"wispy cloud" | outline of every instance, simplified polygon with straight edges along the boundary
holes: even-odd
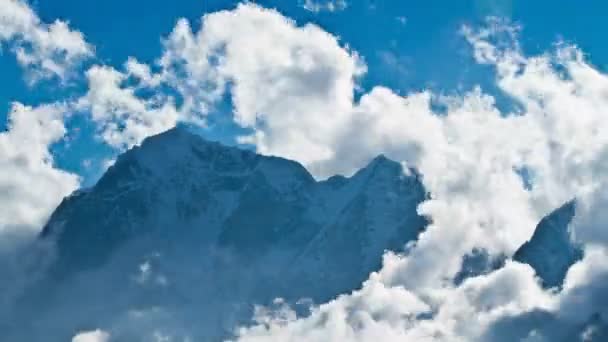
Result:
[[[325,11],[329,12],[333,12],[345,10],[348,6],[347,0],[303,0],[302,7],[307,10],[312,12],[317,13]]]

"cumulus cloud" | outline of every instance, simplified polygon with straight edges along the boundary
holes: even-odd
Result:
[[[62,138],[66,131],[63,121],[63,115],[65,108],[59,104],[31,107],[18,103],[14,103],[8,117],[8,130],[0,134],[0,202],[0,232],[5,232],[11,230],[22,229],[34,232],[40,230],[46,219],[63,198],[77,188],[79,184],[79,178],[75,175],[54,167],[52,155],[49,151],[49,146]]]
[[[234,116],[236,123],[255,132],[249,136],[242,137],[241,141],[255,144],[260,152],[277,154],[309,163],[317,160],[333,158],[334,152],[327,140],[333,138],[334,127],[341,125],[351,111],[356,77],[360,76],[365,70],[364,64],[356,54],[341,46],[336,37],[311,24],[300,27],[274,10],[264,9],[254,5],[239,5],[234,11],[223,11],[206,15],[199,31],[193,34],[187,21],[180,21],[166,42],[167,49],[161,61],[173,75],[185,72],[191,77],[185,83],[208,85],[222,93],[228,85],[234,106]]]
[[[99,124],[102,138],[116,148],[126,148],[138,143],[147,136],[174,126],[178,122],[189,122],[203,126],[211,108],[229,92],[234,106],[234,118],[237,124],[254,132],[250,135],[239,138],[241,142],[255,144],[260,152],[278,154],[310,163],[318,160],[331,159],[335,153],[331,148],[335,129],[344,123],[352,109],[356,78],[365,73],[365,65],[356,53],[340,45],[336,37],[311,24],[300,27],[274,10],[265,9],[253,4],[242,4],[232,11],[222,11],[204,15],[200,29],[194,32],[188,20],[181,19],[164,42],[165,51],[154,66],[141,63],[131,57],[125,64],[124,72],[105,66],[93,66],[87,73],[89,92],[80,100],[81,108],[90,108],[93,120]],[[284,144],[295,139],[295,144]]]
[[[88,93],[79,100],[78,107],[90,110],[92,120],[97,123],[100,136],[106,143],[118,149],[125,149],[141,142],[145,137],[159,133],[175,126],[179,118],[179,113],[171,96],[160,95],[143,97],[137,95],[138,87],[126,84],[129,72],[144,82],[151,82],[150,76],[145,66],[137,64],[131,60],[128,65],[128,73],[123,73],[111,67],[105,66],[94,66],[89,69],[86,74],[88,82]]]
[[[72,68],[85,59],[93,55],[93,48],[85,41],[84,36],[81,32],[70,29],[67,22],[57,20],[50,24],[42,22],[38,16],[28,5],[24,0],[1,0],[0,5],[0,43],[8,43],[15,54],[19,64],[28,71],[29,81],[33,83],[41,79],[55,77],[64,80],[70,75]]]

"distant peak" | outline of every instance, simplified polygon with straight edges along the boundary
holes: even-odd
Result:
[[[394,161],[388,158],[383,154],[379,154],[379,155],[375,157],[372,161],[372,162],[376,162],[380,163],[385,162],[394,162]]]
[[[393,168],[402,168],[401,164],[400,163],[388,158],[384,154],[380,154],[371,160],[370,162],[364,169],[374,170],[378,169]]]

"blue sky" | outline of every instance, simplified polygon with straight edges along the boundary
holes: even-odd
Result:
[[[486,92],[497,96],[500,106],[510,104],[494,86],[492,68],[474,63],[471,57],[471,49],[459,33],[462,24],[478,25],[489,15],[509,18],[523,27],[520,43],[525,51],[532,54],[550,50],[557,41],[562,40],[578,45],[587,55],[589,61],[601,70],[605,70],[608,62],[608,46],[603,43],[603,27],[608,5],[602,1],[566,2],[557,5],[552,1],[515,1],[485,0],[463,1],[352,1],[343,10],[313,12],[304,8],[302,1],[258,1],[263,6],[277,9],[300,25],[311,22],[339,37],[341,44],[347,45],[365,59],[368,71],[359,81],[362,94],[377,85],[384,85],[401,94],[423,89],[449,94],[466,91],[479,84]],[[44,22],[50,23],[57,19],[68,21],[71,27],[83,32],[87,41],[95,47],[95,58],[86,65],[103,64],[119,68],[130,55],[143,62],[152,63],[162,52],[161,38],[169,34],[179,18],[188,18],[196,28],[202,15],[224,9],[233,9],[239,1],[211,1],[175,0],[167,7],[165,0],[127,1],[110,0],[93,3],[73,0],[55,0],[51,1],[35,1],[30,4]],[[5,122],[10,102],[17,101],[32,105],[77,96],[85,91],[85,84],[80,80],[74,80],[66,88],[47,81],[31,86],[25,83],[22,70],[18,66],[13,55],[5,50],[0,57],[0,74],[4,76],[0,89],[0,122]],[[83,159],[100,160],[105,156],[112,155],[112,149],[92,139],[93,125],[83,119],[75,118],[67,125],[79,127],[79,140],[68,147],[61,143],[54,147],[56,164],[85,176],[85,183],[90,184],[100,174],[96,168],[82,168]],[[222,121],[220,115],[215,126],[202,132],[208,138],[232,143],[236,131],[233,126]],[[225,102],[215,110],[230,113],[232,104]]]

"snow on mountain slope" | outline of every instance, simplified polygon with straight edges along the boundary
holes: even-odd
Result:
[[[427,196],[418,175],[412,169],[405,172],[400,164],[380,156],[350,178],[338,176],[318,182],[298,163],[280,158],[257,155],[253,152],[209,142],[183,128],[176,128],[150,138],[121,156],[93,188],[77,192],[63,201],[51,217],[41,236],[41,242],[55,244],[46,277],[32,287],[20,301],[14,322],[4,329],[18,339],[25,330],[28,337],[58,336],[64,341],[80,330],[103,328],[113,330],[113,339],[131,341],[142,339],[133,329],[158,321],[176,337],[179,331],[192,331],[194,340],[215,340],[229,335],[236,324],[252,317],[253,304],[267,304],[279,296],[295,304],[301,298],[322,302],[359,287],[371,272],[380,268],[382,255],[386,249],[401,251],[408,242],[414,241],[428,222],[417,214],[416,208]],[[60,318],[64,312],[78,312],[77,318],[69,321]]]
[[[331,299],[323,293],[327,287],[332,287],[331,293],[341,293],[353,289],[353,283],[358,287],[367,277],[362,275],[370,270],[378,270],[381,265],[380,255],[386,250],[401,251],[408,241],[415,241],[419,233],[427,223],[425,218],[418,216],[416,209],[417,205],[426,198],[424,188],[418,180],[419,176],[412,170],[408,170],[409,176],[405,175],[401,165],[382,156],[378,156],[366,167],[358,172],[349,180],[348,184],[335,186],[340,180],[332,179],[319,184],[323,194],[321,198],[333,198],[337,196],[343,204],[339,210],[335,212],[323,228],[298,256],[294,263],[306,265],[302,268],[304,277],[299,274],[293,278],[310,280],[305,287],[319,294],[314,298]],[[339,201],[332,199],[329,203]]]

